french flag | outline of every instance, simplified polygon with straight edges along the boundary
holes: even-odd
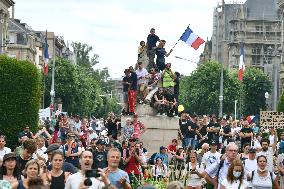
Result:
[[[44,47],[44,75],[48,75],[48,67],[49,57],[48,48],[47,37],[47,33],[46,31],[46,35]]]
[[[205,41],[194,33],[193,32],[188,26],[187,28],[183,34],[180,38],[180,40],[185,42],[187,44],[194,48],[196,50],[198,49],[200,45],[202,45]]]
[[[244,45],[242,42],[240,45],[240,57],[239,66],[238,75],[238,79],[239,81],[243,81],[243,74],[245,69],[244,54]]]

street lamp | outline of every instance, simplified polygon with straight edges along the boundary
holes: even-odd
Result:
[[[266,106],[266,111],[268,108],[268,103],[269,93],[267,92],[265,92]]]

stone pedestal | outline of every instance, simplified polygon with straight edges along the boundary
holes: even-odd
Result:
[[[145,133],[141,136],[141,140],[143,141],[145,147],[148,151],[150,155],[156,152],[159,152],[159,147],[162,146],[166,146],[170,144],[172,139],[177,138],[178,134],[179,123],[179,119],[174,117],[160,116],[155,116],[155,110],[154,110],[148,105],[138,105],[136,111],[138,115],[138,120],[144,123],[147,129]],[[122,116],[121,121],[123,126],[124,124],[125,126],[125,120],[130,116]]]

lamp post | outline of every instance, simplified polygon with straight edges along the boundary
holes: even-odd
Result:
[[[266,106],[266,110],[268,110],[268,103],[269,93],[267,92],[265,92]]]

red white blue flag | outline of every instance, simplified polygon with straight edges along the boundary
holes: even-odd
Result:
[[[45,41],[44,48],[44,75],[48,75],[48,69],[49,55],[48,50],[47,35],[47,31],[46,33]]]
[[[240,57],[239,66],[238,75],[238,79],[239,81],[243,81],[243,75],[245,68],[244,53],[244,45],[242,42],[240,45]]]
[[[187,28],[183,34],[180,38],[180,40],[185,42],[187,44],[194,48],[196,50],[198,49],[200,45],[202,45],[205,41],[194,33],[193,32],[188,26]]]

